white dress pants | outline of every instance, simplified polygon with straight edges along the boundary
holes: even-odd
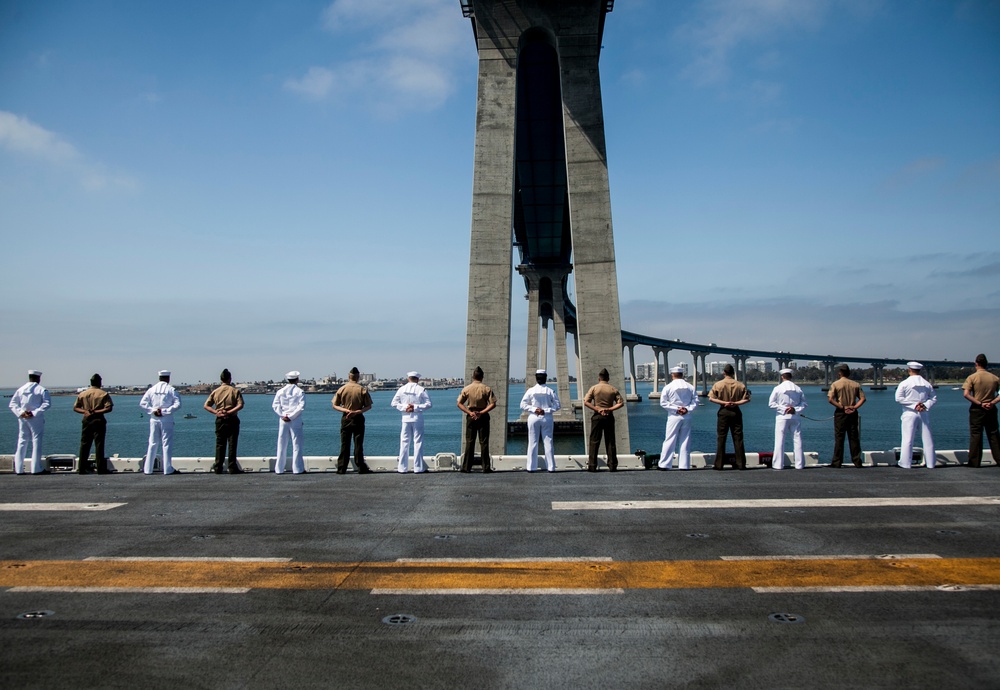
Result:
[[[162,447],[162,462],[164,474],[170,474],[175,470],[172,466],[172,454],[171,447],[174,428],[174,421],[172,416],[167,415],[159,417],[150,416],[150,431],[148,448],[144,465],[144,473],[148,475],[153,473],[156,451],[158,442]]]
[[[795,469],[804,469],[805,460],[802,442],[800,419],[796,416],[784,417],[780,416],[776,417],[773,455],[772,464],[773,469],[783,469],[785,457],[784,448],[785,438],[788,433],[792,433],[794,464]]]
[[[544,446],[544,457],[547,471],[555,472],[555,466],[553,444],[553,419],[551,414],[538,415],[530,413],[527,422],[528,437],[526,470],[531,471],[538,470],[538,444],[540,435]]]
[[[690,415],[670,414],[666,423],[665,439],[662,445],[658,466],[662,469],[668,469],[672,468],[674,449],[678,447],[678,468],[684,470],[690,469],[690,453],[691,419]]]
[[[409,468],[409,453],[411,441],[413,445],[413,473],[421,473],[426,471],[427,467],[424,461],[422,448],[424,423],[422,415],[418,415],[412,420],[403,419],[400,436],[400,448],[398,456],[397,469],[398,473],[406,473]]]
[[[44,415],[30,418],[18,418],[18,438],[14,458],[14,473],[21,474],[24,470],[24,461],[29,440],[32,444],[31,463],[31,473],[40,473],[45,470],[42,458],[42,447],[44,428]]]
[[[901,417],[901,425],[902,437],[900,457],[898,465],[908,469],[912,467],[913,441],[919,429],[922,441],[922,447],[925,467],[929,469],[935,468],[936,464],[934,445],[929,422],[929,415],[928,411],[920,412],[904,410]]]
[[[280,474],[285,472],[286,457],[289,440],[291,441],[292,469],[293,475],[305,472],[303,452],[302,448],[303,422],[300,417],[289,422],[279,419],[279,429],[277,442],[276,459],[274,473]]]

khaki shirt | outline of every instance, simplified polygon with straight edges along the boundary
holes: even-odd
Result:
[[[745,399],[749,399],[749,392],[744,384],[732,378],[727,377],[716,382],[713,386],[710,392],[710,397],[725,402],[738,402]]]
[[[457,402],[462,404],[471,411],[476,412],[482,411],[491,405],[497,402],[495,394],[490,387],[478,381],[474,381],[464,387],[457,399]]]
[[[243,401],[242,394],[240,390],[229,384],[222,383],[218,388],[214,389],[207,399],[206,404],[218,411],[230,411]]]
[[[586,394],[584,400],[594,405],[599,408],[609,408],[622,402],[623,400],[618,390],[607,382],[602,381],[588,389]]]
[[[848,378],[840,378],[831,385],[828,394],[828,399],[835,402],[843,407],[854,407],[856,402],[866,399],[860,385],[855,381]]]
[[[359,411],[371,406],[373,404],[368,390],[357,382],[349,381],[339,388],[335,394],[332,401],[334,406],[342,407],[352,411]]]
[[[990,401],[997,397],[998,389],[1000,386],[1000,379],[989,371],[983,370],[977,370],[967,378],[963,386],[964,391],[981,403]]]
[[[91,387],[78,395],[75,406],[84,409],[87,413],[91,413],[95,410],[106,407],[113,407],[113,403],[109,394],[100,388],[95,387]]]

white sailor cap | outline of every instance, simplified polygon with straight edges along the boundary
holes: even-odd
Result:
[[[41,376],[42,374],[43,373],[39,370],[33,369],[29,369],[27,373],[28,373],[29,376]]]
[[[535,373],[536,373],[536,375],[540,374],[547,375],[547,371],[544,369],[537,369]]]
[[[420,378],[420,376],[419,372],[415,371],[410,371],[406,373],[407,378]]]
[[[781,375],[790,374],[794,374],[794,370],[790,368],[784,368],[779,371],[780,376]]]
[[[167,376],[167,377],[171,376],[171,371],[169,370],[159,370],[158,372],[158,376],[163,377],[163,376]]]
[[[669,373],[673,374],[676,373],[684,373],[684,369],[682,366],[678,365],[673,367],[669,369]]]
[[[914,361],[909,361],[906,365],[908,369],[915,370],[921,370],[924,366],[922,363]]]
[[[296,371],[289,371],[286,375],[286,380],[297,380],[300,376],[300,372]]]

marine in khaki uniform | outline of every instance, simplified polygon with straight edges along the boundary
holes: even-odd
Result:
[[[831,385],[828,394],[828,400],[836,409],[834,416],[834,426],[835,442],[831,467],[838,468],[842,466],[844,451],[845,434],[849,443],[852,463],[856,467],[862,467],[860,432],[860,419],[857,410],[865,404],[866,398],[860,384],[850,379],[850,367],[846,364],[840,364],[837,369],[839,379]]]
[[[355,366],[349,371],[349,381],[337,390],[332,400],[333,409],[342,413],[340,436],[341,442],[336,473],[345,474],[348,469],[352,437],[354,441],[354,457],[357,471],[360,475],[373,472],[365,462],[364,453],[365,420],[364,413],[371,409],[373,404],[369,391],[358,383],[360,372]]]
[[[980,353],[975,359],[976,371],[968,377],[963,387],[963,395],[971,404],[969,412],[970,437],[968,463],[969,467],[981,467],[983,446],[982,435],[985,430],[992,457],[995,463],[1000,467],[1000,431],[998,431],[998,414],[996,406],[1000,400],[997,393],[1000,386],[1000,378],[989,372],[987,357]]]
[[[245,406],[241,391],[232,385],[232,378],[229,369],[224,369],[220,376],[221,385],[212,391],[203,406],[205,410],[215,415],[216,449],[212,471],[217,474],[221,474],[228,447],[228,473],[239,474],[243,472],[238,463],[237,452],[240,424],[238,413]]]
[[[616,447],[615,424],[614,411],[624,406],[624,401],[619,391],[609,383],[609,371],[603,367],[598,375],[599,382],[588,390],[584,398],[584,406],[594,411],[591,421],[591,428],[589,438],[589,453],[587,471],[598,472],[598,451],[602,435],[604,440],[607,463],[609,471],[616,471],[618,466]]]
[[[90,387],[78,395],[73,411],[83,415],[80,447],[77,473],[84,474],[91,472],[89,460],[91,446],[94,446],[97,475],[110,473],[105,452],[106,425],[105,415],[112,411],[113,403],[109,394],[102,389],[102,377],[95,373],[90,380]]]
[[[717,447],[714,465],[714,470],[723,470],[727,435],[732,434],[737,469],[746,470],[746,457],[743,439],[742,414],[740,406],[750,402],[750,395],[745,385],[735,380],[735,371],[731,363],[724,366],[724,378],[714,384],[709,393],[709,401],[719,405],[717,421]]]
[[[461,463],[460,472],[467,473],[471,472],[475,449],[475,443],[478,435],[482,464],[482,472],[487,473],[492,472],[491,460],[489,448],[490,436],[490,421],[489,412],[496,408],[497,399],[491,388],[483,383],[484,373],[478,365],[472,374],[473,382],[463,388],[457,400],[457,407],[467,416],[465,432],[465,445]]]

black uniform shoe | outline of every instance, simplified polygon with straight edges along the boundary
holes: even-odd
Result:
[[[342,475],[347,473],[347,469],[345,468],[337,468],[336,470],[336,474],[338,474]]]
[[[372,470],[366,465],[360,468],[359,468],[357,473],[360,474],[368,474],[373,473],[373,470]]]
[[[228,469],[228,473],[231,474],[241,474],[246,473],[248,472],[244,470],[239,467],[231,467],[229,468]]]
[[[494,471],[493,469],[486,467],[487,468],[483,468],[482,472],[485,473],[493,473]]]

